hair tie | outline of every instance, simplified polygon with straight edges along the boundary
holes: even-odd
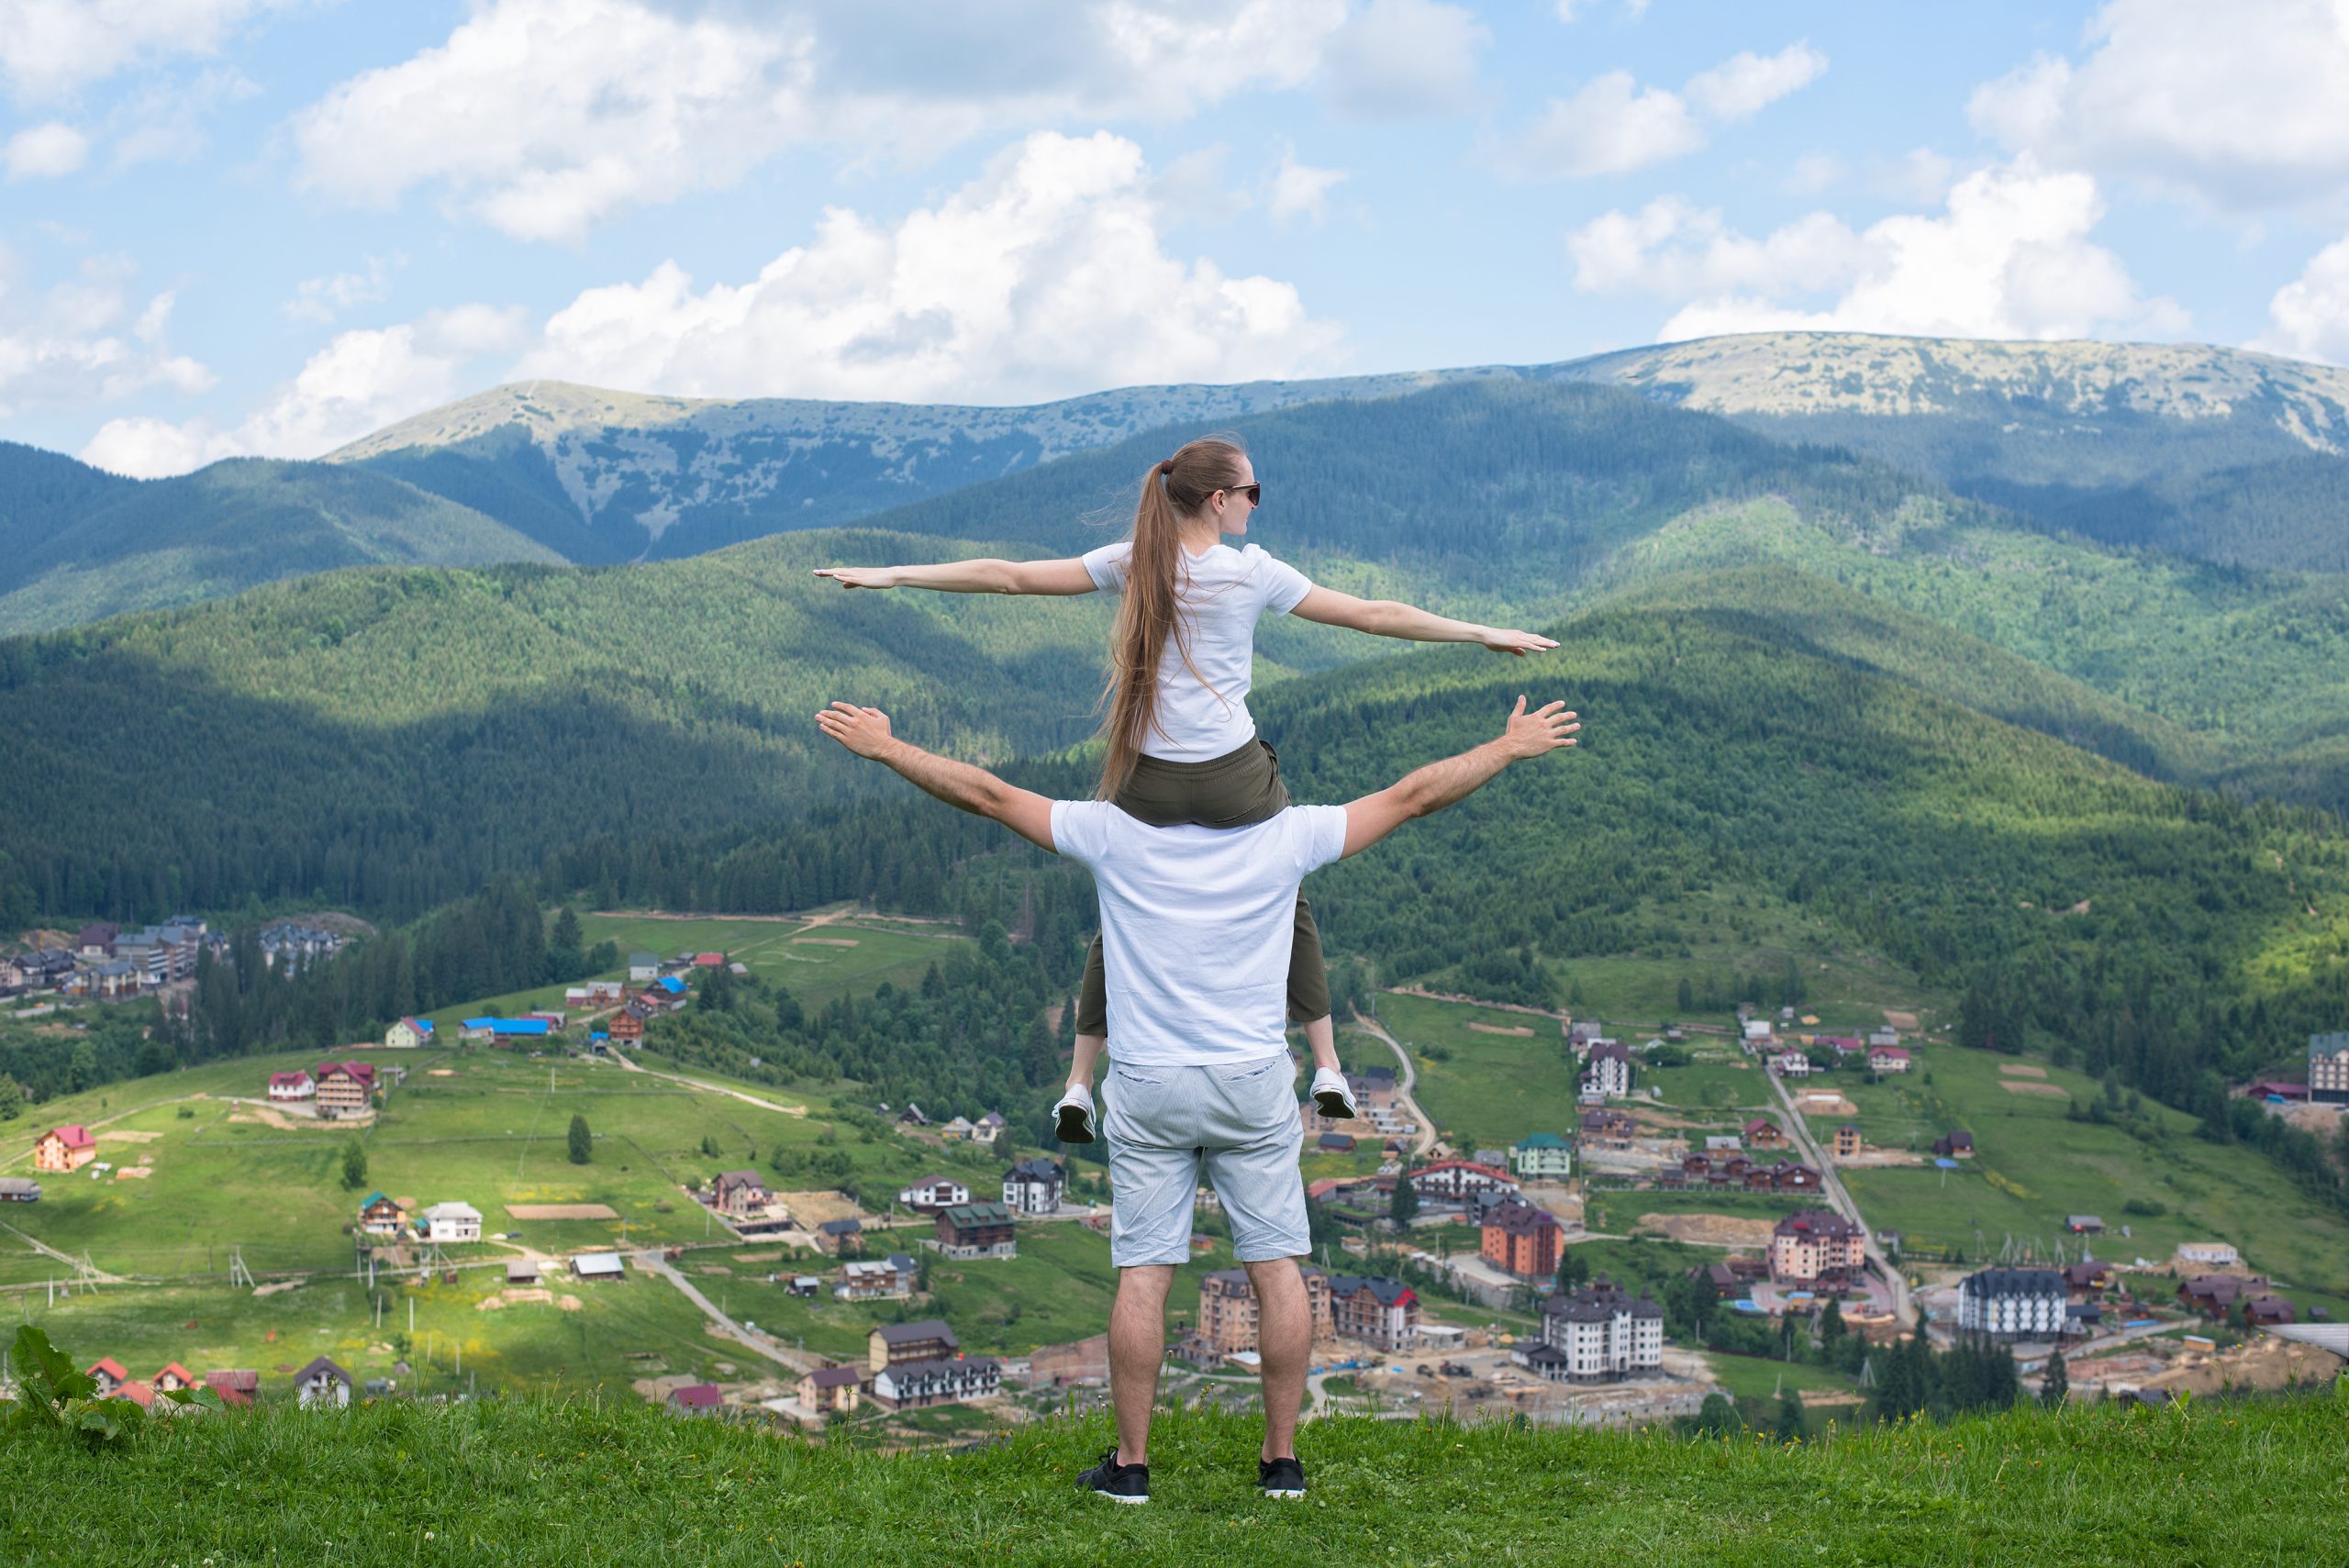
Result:
[[[1170,476],[1174,466],[1174,459],[1170,458],[1162,462],[1158,466],[1158,472],[1163,476]]]

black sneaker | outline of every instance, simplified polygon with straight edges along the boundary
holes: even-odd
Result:
[[[1071,1084],[1056,1106],[1056,1137],[1060,1142],[1071,1144],[1089,1143],[1095,1140],[1096,1131],[1094,1105],[1090,1093]]]
[[[1076,1483],[1078,1489],[1091,1491],[1120,1504],[1144,1504],[1148,1502],[1148,1466],[1144,1464],[1125,1465],[1119,1462],[1117,1446],[1113,1444],[1104,1454],[1097,1465],[1081,1473]]]
[[[1300,1461],[1294,1457],[1283,1457],[1269,1461],[1260,1460],[1258,1486],[1262,1495],[1267,1498],[1301,1499],[1307,1495],[1307,1485]]]

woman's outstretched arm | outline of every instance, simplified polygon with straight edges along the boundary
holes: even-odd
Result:
[[[1557,648],[1555,639],[1522,630],[1500,628],[1453,619],[1395,600],[1366,601],[1317,584],[1290,613],[1304,619],[1398,639],[1439,642],[1475,642],[1496,651],[1520,656]]]
[[[883,590],[899,587],[921,588],[942,592],[1059,595],[1073,595],[1095,592],[1097,585],[1080,559],[1016,562],[996,559],[975,559],[934,564],[863,568],[839,567],[816,569],[814,575],[833,580],[845,588]]]

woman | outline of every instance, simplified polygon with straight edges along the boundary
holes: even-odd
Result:
[[[1192,440],[1144,475],[1131,537],[1074,559],[1027,562],[985,559],[931,565],[817,570],[847,588],[1070,595],[1100,591],[1121,592],[1105,688],[1107,755],[1099,795],[1146,824],[1233,828],[1265,821],[1289,805],[1273,749],[1257,736],[1248,707],[1255,621],[1265,609],[1382,636],[1425,641],[1468,641],[1518,656],[1558,646],[1543,636],[1457,621],[1393,601],[1368,602],[1318,585],[1252,544],[1235,550],[1221,540],[1244,535],[1262,495],[1249,456],[1230,439]],[[1323,1116],[1352,1118],[1358,1111],[1338,1062],[1321,945],[1306,900],[1298,896],[1289,983],[1289,1018],[1303,1024],[1317,1066],[1311,1094]],[[1106,978],[1097,938],[1091,950],[1077,1006],[1075,1048],[1069,1084],[1055,1109],[1060,1140],[1082,1143],[1094,1138],[1093,1070],[1108,1031]]]

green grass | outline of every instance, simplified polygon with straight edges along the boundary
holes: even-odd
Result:
[[[1917,1070],[1874,1085],[1840,1073],[1830,1080],[1860,1108],[1859,1124],[1872,1145],[1926,1150],[1941,1129],[1960,1126],[1974,1133],[1978,1155],[1946,1175],[1931,1167],[1847,1170],[1843,1178],[1871,1227],[1900,1229],[1912,1245],[1996,1251],[2008,1234],[2051,1248],[2060,1239],[2076,1254],[2081,1239],[2065,1234],[2065,1217],[2073,1212],[2099,1214],[2109,1230],[2091,1243],[2097,1255],[2122,1262],[2139,1256],[2165,1263],[2180,1241],[2227,1240],[2295,1300],[2349,1311],[2349,1218],[2301,1193],[2269,1162],[2244,1148],[2215,1146],[2191,1136],[2192,1118],[2145,1101],[2142,1113],[2152,1137],[2065,1118],[2069,1099],[2092,1100],[2099,1087],[2084,1075],[2043,1062],[1937,1046],[1921,1054]],[[2169,1211],[2161,1217],[2129,1217],[2122,1206],[2132,1198],[2156,1200]],[[2068,1091],[2065,1096],[2013,1093],[2000,1082],[2044,1083]],[[2043,1080],[1999,1071],[2017,1065],[2041,1067]],[[1825,1134],[1835,1118],[1813,1118],[1814,1130]]]
[[[396,1402],[337,1413],[265,1412],[172,1421],[121,1452],[94,1453],[51,1440],[12,1442],[0,1555],[29,1566],[127,1561],[180,1564],[335,1562],[367,1568],[456,1563],[811,1564],[1303,1562],[1325,1560],[1336,1540],[1353,1562],[1832,1564],[2316,1563],[2341,1561],[2343,1403],[2322,1397],[2163,1410],[2079,1409],[1851,1432],[1801,1444],[1341,1418],[1308,1426],[1300,1440],[1314,1490],[1301,1504],[1268,1503],[1253,1495],[1257,1421],[1215,1411],[1168,1412],[1153,1429],[1152,1503],[1122,1509],[1072,1494],[1070,1477],[1111,1440],[1107,1417],[1044,1420],[962,1453],[892,1456],[807,1442],[717,1421],[676,1419],[633,1403],[518,1400],[440,1407]]]
[[[941,957],[948,944],[968,940],[948,926],[879,919],[833,922],[813,929],[806,917],[678,919],[589,914],[580,917],[584,940],[591,946],[608,938],[620,948],[621,964],[588,978],[626,980],[628,955],[642,950],[668,961],[680,951],[720,951],[763,980],[782,985],[811,1011],[847,995],[868,995],[886,982],[899,988],[918,985],[930,963]],[[427,1015],[452,1043],[461,1019],[479,1016],[519,1016],[536,1008],[563,1009],[566,984],[551,984],[465,1001]]]
[[[1656,1089],[1664,1104],[1700,1118],[1740,1124],[1754,1113],[1777,1110],[1776,1100],[1762,1068],[1731,1047],[1698,1047],[1704,1053],[1685,1067],[1640,1068],[1635,1082],[1637,1087]]]
[[[1593,1231],[1626,1233],[1644,1216],[1694,1213],[1719,1214],[1740,1218],[1776,1218],[1803,1207],[1816,1207],[1818,1199],[1792,1194],[1752,1193],[1741,1189],[1668,1191],[1632,1189],[1586,1192],[1586,1226]]]
[[[1377,997],[1379,1020],[1411,1053],[1418,1071],[1417,1098],[1455,1147],[1507,1146],[1537,1130],[1570,1136],[1576,1125],[1575,1065],[1555,1019],[1388,993]],[[1348,1037],[1348,1067],[1391,1064],[1392,1053],[1375,1040]],[[1484,1032],[1468,1027],[1477,1023],[1504,1029],[1531,1028],[1531,1036]],[[1431,1044],[1449,1053],[1446,1060],[1432,1059],[1422,1048]]]
[[[1856,1387],[1854,1380],[1828,1368],[1792,1363],[1758,1357],[1705,1351],[1704,1358],[1718,1382],[1731,1394],[1749,1418],[1770,1416],[1769,1403],[1781,1387],[1805,1392],[1847,1392]]]

